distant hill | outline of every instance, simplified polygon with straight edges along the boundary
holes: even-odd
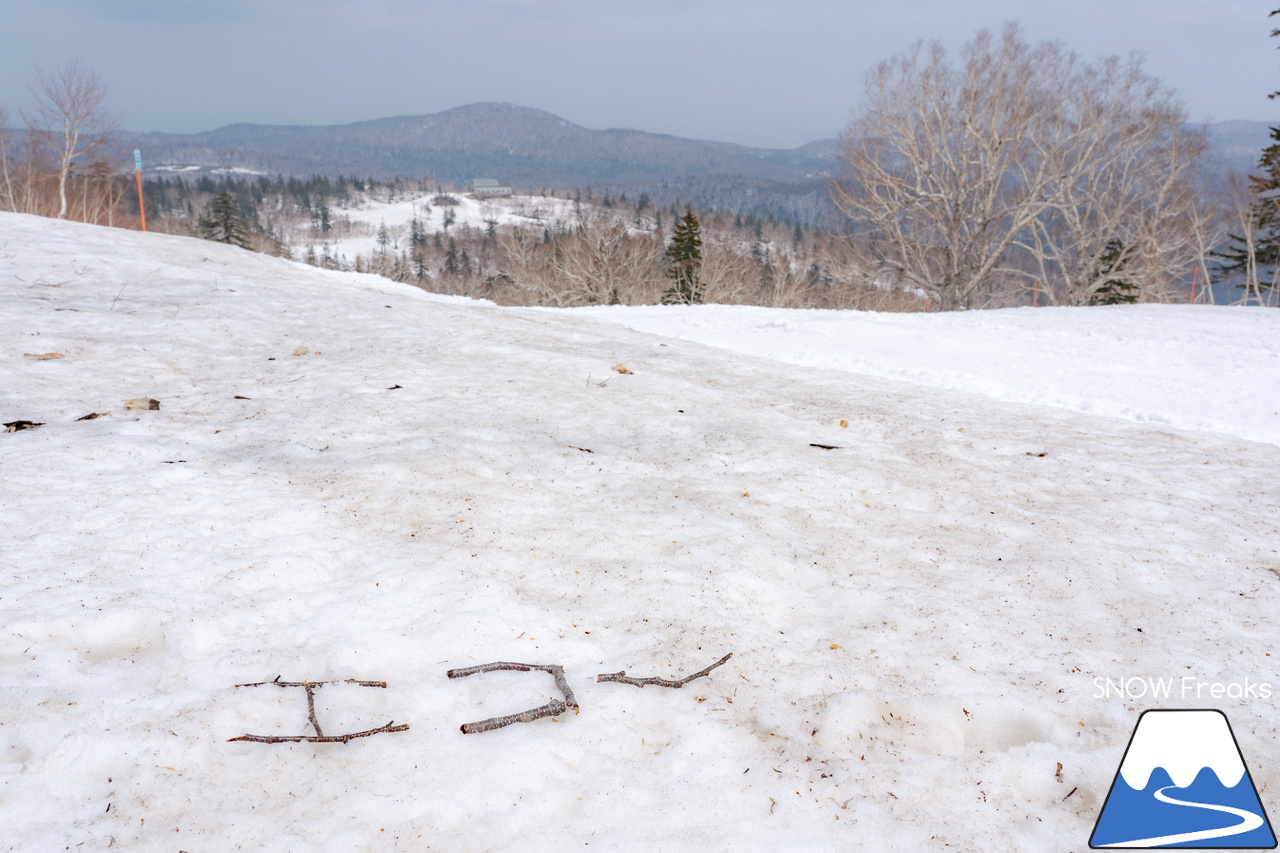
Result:
[[[1262,149],[1271,143],[1270,132],[1271,123],[1259,121],[1232,120],[1218,122],[1208,125],[1210,148],[1210,157],[1223,169],[1234,168],[1243,172],[1256,167]]]
[[[695,140],[628,129],[590,130],[542,110],[501,103],[476,103],[429,115],[396,117],[336,126],[281,126],[237,124],[198,134],[133,134],[130,141],[148,147],[148,167],[245,168],[272,173],[351,174],[373,177],[430,177],[460,182],[478,176],[498,177],[521,185],[573,186],[594,183],[641,181],[686,176],[725,175],[788,182],[811,179],[826,166],[821,145],[789,150],[759,149],[728,143]]]
[[[502,103],[476,103],[428,115],[395,117],[335,126],[290,126],[235,124],[198,134],[122,133],[128,147],[144,147],[147,172],[202,172],[235,169],[267,174],[429,178],[462,183],[476,177],[495,177],[522,187],[592,187],[605,192],[648,193],[657,205],[685,204],[812,225],[823,223],[832,211],[820,181],[823,174],[835,168],[834,140],[819,140],[794,149],[767,149],[623,129],[590,130],[542,110]],[[1267,122],[1226,121],[1209,125],[1213,168],[1250,170],[1270,136]]]

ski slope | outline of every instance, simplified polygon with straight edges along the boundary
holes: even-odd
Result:
[[[1280,450],[1269,422],[1280,311],[1149,307],[889,318],[704,309],[564,312],[500,308],[356,274],[329,272],[212,243],[0,213],[0,416],[44,425],[0,435],[0,850],[279,851],[488,850],[1083,850],[1143,702],[1096,696],[1095,678],[1166,676],[1275,682]],[[547,673],[498,672],[450,681],[445,671],[495,660],[562,665],[582,711],[464,736],[460,724],[532,708],[559,694]],[[1221,699],[1264,800],[1280,783],[1266,747],[1280,723],[1274,701]],[[265,684],[282,681],[386,680],[386,689],[330,683],[315,691],[315,716],[329,736],[406,723],[410,729],[334,744],[227,742],[236,736],[310,734],[305,690]],[[1123,388],[1096,379],[1106,352],[1140,354],[1142,399],[1123,411]],[[681,678],[733,652],[727,663],[679,690],[595,682],[600,672]],[[1054,354],[1031,391],[1017,378],[1045,344]],[[684,341],[694,320],[734,340]],[[876,329],[874,347],[859,357],[847,343]],[[1258,368],[1223,370],[1222,348]],[[125,408],[128,400],[157,400],[158,410]],[[927,345],[931,366],[903,357]]]

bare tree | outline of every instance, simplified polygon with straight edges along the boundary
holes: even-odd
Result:
[[[881,63],[866,76],[862,106],[838,143],[842,177],[832,185],[834,202],[863,229],[868,262],[927,294],[942,308],[969,306],[1002,270],[1008,249],[1045,209],[1058,177],[1036,149],[1052,144],[1055,85],[1069,69],[1073,59],[1051,42],[1030,49],[1010,24],[998,40],[984,30],[961,50],[962,67],[954,68],[940,43],[918,43],[904,54]]]
[[[1255,299],[1259,305],[1265,304],[1262,291],[1264,286],[1259,261],[1259,245],[1267,236],[1259,224],[1255,209],[1256,194],[1247,176],[1232,171],[1226,178],[1228,212],[1232,219],[1233,239],[1240,244],[1239,254],[1241,259],[1242,291],[1239,304],[1248,304],[1251,299]]]
[[[1071,123],[1070,146],[1049,153],[1063,176],[1046,211],[1018,244],[1029,252],[1047,301],[1079,305],[1097,302],[1109,285],[1120,279],[1131,291],[1130,300],[1168,300],[1205,253],[1200,237],[1211,212],[1201,201],[1197,184],[1198,164],[1207,147],[1205,130],[1188,126],[1186,110],[1172,92],[1142,70],[1141,56],[1131,55],[1126,61],[1114,56],[1080,68],[1066,84],[1071,96],[1062,103],[1062,119]]]
[[[9,120],[9,114],[4,107],[0,105],[0,208],[11,211],[18,211],[19,207],[14,185],[9,156],[9,141],[10,137]]]
[[[625,223],[611,216],[585,216],[570,235],[557,240],[554,269],[560,290],[556,295],[555,302],[561,305],[618,304],[635,301],[647,301],[651,291],[662,287],[657,271],[661,245],[648,234],[630,234]]]
[[[942,309],[998,304],[1019,297],[1032,276],[1054,282],[1067,301],[1087,301],[1108,279],[1098,260],[1120,240],[1126,267],[1141,268],[1153,283],[1190,269],[1192,238],[1185,230],[1196,213],[1191,171],[1204,148],[1203,134],[1181,129],[1186,115],[1170,93],[1142,72],[1137,58],[1088,64],[1053,41],[1028,46],[1012,23],[997,37],[983,30],[961,49],[958,66],[950,61],[940,44],[921,44],[877,66],[867,75],[862,103],[839,143],[840,177],[830,185],[835,204],[852,219],[868,272],[900,287],[920,290]]]
[[[106,144],[116,127],[117,117],[108,112],[105,105],[106,88],[95,73],[81,66],[74,60],[50,74],[37,67],[32,90],[35,100],[33,113],[26,118],[35,138],[47,143],[55,153],[54,158],[58,183],[59,209],[56,218],[65,219],[68,211],[67,186],[77,159]]]

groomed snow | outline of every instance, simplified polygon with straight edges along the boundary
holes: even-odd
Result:
[[[368,276],[328,272],[205,242],[0,214],[0,417],[45,425],[0,436],[0,849],[19,851],[746,850],[1083,851],[1141,709],[1221,707],[1229,718],[1264,804],[1280,784],[1272,746],[1280,721],[1273,698],[1101,699],[1094,679],[1162,677],[1276,685],[1280,450],[1256,400],[1275,400],[1276,313],[1198,307],[896,317],[749,312],[758,335],[743,354],[680,340],[691,317],[723,329],[741,328],[743,309],[632,310],[663,337],[568,312],[520,310],[437,296]],[[497,673],[450,681],[446,669],[499,660],[563,664],[582,712],[465,736],[459,724],[538,706],[556,693],[546,673]],[[304,691],[239,683],[283,680],[385,679],[387,689],[325,685],[315,707],[327,735],[407,722],[411,729],[340,744],[227,743],[238,734],[308,734]],[[946,367],[886,356],[881,369],[924,382],[949,374],[953,390],[883,378],[838,343],[876,329],[886,354],[929,348]],[[1108,352],[1141,355],[1142,385],[1167,389],[1131,404],[1089,378]],[[729,663],[679,690],[594,682],[597,672],[680,677],[732,652]],[[1255,370],[1223,370],[1220,346],[1234,346]],[[1252,441],[1225,429],[1246,411]],[[126,410],[139,397],[159,400],[159,411]],[[1026,368],[1049,347],[1051,371]]]

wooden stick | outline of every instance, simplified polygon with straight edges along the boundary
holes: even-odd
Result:
[[[706,676],[714,669],[724,664],[732,657],[732,653],[728,653],[718,661],[698,672],[675,681],[654,677],[640,679],[626,676],[625,671],[609,674],[601,674],[597,676],[597,682],[615,682],[641,687],[652,685],[679,689],[692,680]]]
[[[323,737],[324,735],[316,716],[314,704],[314,695],[315,685],[309,684],[305,685],[306,691],[309,717],[315,731],[317,737]]]
[[[506,662],[495,662],[459,669],[449,670],[446,674],[450,679],[496,671],[524,671],[539,670],[547,672],[553,676],[556,686],[564,696],[564,701],[552,699],[548,704],[520,713],[464,724],[460,728],[464,734],[487,732],[519,722],[529,722],[549,716],[556,716],[571,707],[578,714],[579,706],[569,685],[562,666],[553,664],[544,665]]]
[[[492,718],[472,723],[463,724],[460,728],[463,734],[481,733],[498,729],[517,723],[529,722],[546,717],[554,717],[566,711],[569,706],[561,700],[552,700],[546,705],[527,711],[505,716]]]
[[[356,733],[334,736],[278,736],[244,735],[226,740],[229,742],[242,741],[264,743],[307,742],[316,743],[346,743],[353,739],[366,737],[380,733],[392,733],[405,731],[409,729],[408,724],[394,725],[392,720],[385,725],[378,728]]]
[[[376,734],[399,732],[408,730],[408,725],[393,726],[391,721],[382,727],[362,732],[333,736],[325,736],[317,718],[314,701],[316,689],[327,684],[351,684],[367,687],[387,688],[386,681],[364,681],[353,679],[337,681],[322,681],[282,682],[279,675],[273,681],[239,684],[234,687],[248,687],[272,685],[284,688],[293,687],[301,687],[306,690],[309,720],[315,731],[315,736],[278,736],[244,735],[230,739],[226,742],[243,741],[266,743],[303,742],[322,743],[346,743],[351,740]]]
[[[317,687],[329,684],[354,684],[358,686],[384,688],[388,687],[386,681],[366,681],[351,679],[336,681],[322,681],[282,682],[279,675],[274,681],[240,684],[234,685],[236,688],[269,685],[281,687],[305,687],[309,685]]]

